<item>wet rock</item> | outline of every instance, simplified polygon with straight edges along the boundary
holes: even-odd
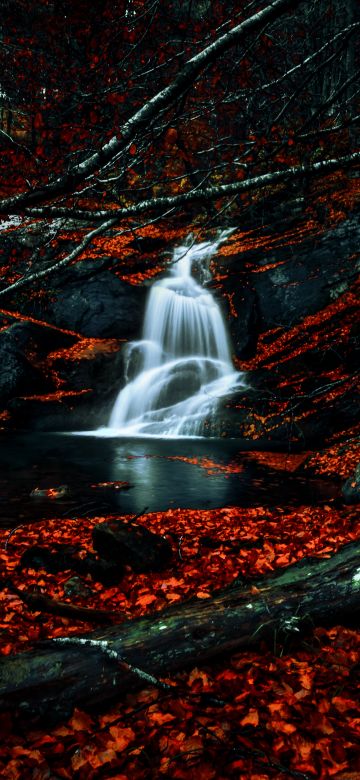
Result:
[[[93,276],[89,276],[89,267],[91,263],[87,261],[86,266],[88,277],[86,277],[84,269],[79,270],[74,266],[71,275],[67,277],[65,285],[59,291],[57,298],[53,304],[51,314],[52,322],[58,326],[68,328],[88,337],[111,338],[127,338],[135,336],[140,332],[142,323],[146,290],[142,287],[131,285],[121,280],[109,271],[103,271]]]
[[[38,354],[45,354],[55,350],[73,346],[77,342],[78,338],[77,334],[54,328],[45,324],[43,325],[26,321],[22,321],[19,325],[27,332],[27,345],[35,348]]]
[[[146,353],[150,348],[149,342],[146,342],[146,346],[143,342],[130,342],[123,346],[122,352],[124,371],[124,377],[127,382],[132,381],[143,370]],[[162,351],[154,342],[153,347],[153,355],[155,359],[162,359]]]
[[[60,486],[49,488],[42,488],[36,487],[30,492],[30,497],[36,499],[61,499],[68,496],[70,493],[70,488],[66,485],[60,485]]]
[[[228,307],[230,324],[236,349],[242,350],[241,338],[236,335],[236,326],[232,320],[231,307],[235,308],[241,335],[242,317],[249,322],[244,327],[244,337],[255,329],[262,331],[279,326],[286,327],[292,326],[308,315],[316,313],[343,294],[354,281],[359,264],[358,249],[360,238],[360,222],[355,216],[343,222],[323,234],[305,238],[292,244],[286,236],[282,242],[281,233],[289,224],[273,226],[276,249],[271,249],[271,242],[241,251],[238,255],[218,257],[216,263],[219,273],[228,276],[223,283],[225,293],[232,294],[232,306]],[[257,321],[252,320],[252,295],[255,296]],[[294,230],[301,230],[301,220],[294,225]],[[246,358],[239,351],[239,357]]]
[[[342,487],[342,495],[346,504],[355,504],[360,502],[360,462],[356,468],[354,472],[344,484]]]
[[[25,351],[29,341],[29,334],[26,324],[20,323],[11,326],[6,330],[0,333],[0,363],[1,367],[0,378],[0,399],[3,403],[17,396],[30,392],[34,393],[46,391],[52,385],[38,369],[32,366],[26,356]]]
[[[121,349],[115,352],[100,352],[86,359],[70,360],[61,357],[53,363],[55,369],[57,374],[64,383],[64,387],[70,391],[80,391],[84,389],[91,390],[92,397],[94,400],[100,397],[104,400],[115,395],[120,389],[124,375],[124,363]]]
[[[2,334],[9,333],[14,341],[19,351],[24,354],[31,353],[41,357],[52,351],[63,348],[70,347],[77,342],[78,336],[69,332],[65,332],[45,323],[44,325],[25,320],[16,321],[11,325]],[[3,317],[4,325],[7,317]]]
[[[248,360],[256,354],[256,350],[259,332],[258,326],[259,322],[257,296],[255,290],[249,287],[245,287],[241,289],[235,289],[231,298],[232,305],[228,313],[228,319],[232,345],[238,358],[244,360]]]
[[[87,598],[92,596],[92,592],[91,588],[87,586],[81,578],[77,576],[73,576],[67,580],[64,584],[64,595],[67,597],[71,597],[73,596],[83,598]]]
[[[221,431],[227,436],[275,442],[299,443],[305,446],[322,447],[330,432],[345,430],[353,425],[358,417],[358,405],[356,376],[350,381],[334,383],[336,394],[334,398],[329,382],[309,376],[308,385],[304,382],[301,394],[297,394],[291,387],[278,388],[278,376],[273,371],[259,370],[245,374],[246,386],[235,393],[220,405],[217,417],[217,423]]]
[[[99,352],[87,358],[76,360],[68,360],[65,355],[52,362],[52,367],[61,383],[60,392],[54,386],[47,392],[38,393],[30,386],[26,394],[26,399],[19,397],[13,398],[9,403],[9,409],[15,416],[18,428],[34,428],[38,430],[55,430],[59,431],[93,429],[107,424],[111,409],[124,382],[124,363],[121,350],[114,352]]]
[[[6,401],[20,391],[25,388],[27,379],[29,374],[29,369],[22,357],[7,344],[2,343],[1,339],[0,344],[1,375],[0,377],[0,397],[2,401]]]
[[[92,536],[94,549],[106,560],[113,561],[122,565],[129,565],[137,572],[141,572],[159,569],[168,564],[171,558],[172,552],[170,543],[163,537],[148,531],[144,526],[134,523],[126,524],[116,520],[98,524],[94,527]]]
[[[316,313],[343,294],[353,282],[356,271],[356,261],[353,256],[358,250],[360,238],[360,225],[350,220],[343,223],[319,238],[305,240],[294,247],[288,246],[281,247],[274,253],[260,260],[259,265],[263,264],[270,267],[263,272],[255,274],[254,284],[258,300],[259,317],[264,327],[286,326],[298,322],[305,316]]]
[[[351,328],[348,341],[346,354],[344,360],[347,371],[353,372],[357,371],[358,367],[360,363],[360,322],[355,322]]]
[[[13,398],[8,405],[9,409],[13,414],[19,429],[33,429],[39,431],[67,431],[95,429],[106,422],[110,414],[112,402],[96,404],[92,401],[92,391],[87,394],[59,397],[50,396],[21,398]]]
[[[135,236],[134,240],[129,243],[129,245],[138,250],[146,254],[149,253],[157,252],[168,249],[168,242],[166,238],[167,237]]]
[[[201,385],[200,377],[195,373],[188,370],[184,370],[176,373],[169,377],[168,381],[160,393],[159,392],[156,398],[156,402],[154,405],[154,409],[163,409],[171,404],[175,404],[183,402],[191,396],[195,395],[200,389]]]

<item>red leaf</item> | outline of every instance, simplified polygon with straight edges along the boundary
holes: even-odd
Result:
[[[109,728],[109,732],[113,740],[113,742],[108,743],[108,747],[112,747],[118,752],[125,750],[128,746],[135,738],[135,732],[130,728],[126,728],[114,725]]]
[[[33,122],[33,128],[37,130],[43,127],[44,123],[42,115],[40,112],[37,112],[34,117]]]
[[[86,713],[78,709],[74,709],[74,713],[69,722],[69,725],[76,731],[90,731],[94,724],[93,719]]]
[[[259,722],[259,715],[257,710],[253,708],[249,710],[248,714],[244,717],[242,719],[240,722],[243,726],[247,725],[258,726]]]

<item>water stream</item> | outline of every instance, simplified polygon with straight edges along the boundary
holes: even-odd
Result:
[[[221,311],[211,292],[199,283],[193,275],[195,268],[203,283],[209,278],[209,261],[231,230],[220,232],[215,241],[196,243],[190,238],[186,244],[175,248],[169,276],[156,281],[151,288],[146,308],[142,339],[128,344],[126,350],[126,384],[119,394],[111,414],[108,426],[99,430],[96,435],[112,436],[176,438],[202,436],[209,432],[216,436],[216,412],[219,400],[243,384],[242,375],[235,371],[232,364],[229,341]]]
[[[327,502],[339,494],[339,485],[331,480],[322,478],[308,478],[305,474],[271,469],[253,457],[256,450],[281,451],[281,447],[273,444],[240,440],[186,437],[182,439],[97,437],[68,436],[51,433],[33,432],[0,434],[0,527],[8,528],[48,518],[58,518],[60,528],[64,518],[99,517],[109,514],[137,514],[147,507],[149,512],[181,507],[201,509],[229,506],[295,506]],[[54,499],[60,487],[65,487],[64,494]],[[286,455],[287,465],[291,468],[292,455]]]

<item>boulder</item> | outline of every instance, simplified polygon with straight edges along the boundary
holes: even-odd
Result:
[[[0,399],[2,403],[20,395],[31,394],[45,392],[50,388],[51,384],[36,367],[32,366],[26,355],[26,348],[28,347],[31,333],[31,326],[27,323],[16,323],[0,333],[0,363],[1,367],[0,378]]]
[[[137,572],[142,572],[160,569],[169,563],[172,553],[171,545],[165,538],[151,532],[141,525],[133,523],[127,524],[118,520],[113,520],[98,524],[94,527],[92,536],[94,548],[102,558],[120,565],[129,565]]]
[[[59,397],[52,395],[41,397],[15,398],[10,401],[8,406],[16,422],[16,428],[25,430],[30,428],[37,431],[69,431],[94,430],[106,424],[111,412],[112,402],[94,402],[92,391],[88,393]]]
[[[131,285],[121,280],[111,271],[101,271],[97,273],[96,266],[91,275],[94,262],[88,260],[84,268],[73,267],[68,271],[62,287],[58,292],[50,313],[51,321],[58,326],[73,330],[86,337],[111,338],[131,338],[138,335],[141,329],[143,318],[146,291],[144,287]]]
[[[86,388],[91,392],[94,403],[99,398],[106,400],[109,398],[115,400],[116,395],[120,390],[124,380],[124,361],[121,349],[115,352],[99,352],[90,357],[76,360],[67,360],[65,356],[61,356],[52,363],[58,376],[65,382],[65,386],[67,390],[79,392]]]
[[[10,324],[6,332],[11,332],[11,336],[15,339],[18,347],[23,353],[27,350],[43,355],[55,350],[72,346],[78,340],[78,336],[74,333],[68,332],[66,328],[63,330],[46,323],[42,324],[37,322],[33,322],[25,318],[21,320],[13,320],[13,324]],[[0,320],[5,328],[9,322],[9,318],[4,315]]]

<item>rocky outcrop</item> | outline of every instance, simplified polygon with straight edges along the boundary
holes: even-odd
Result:
[[[101,350],[85,359],[69,360],[64,353],[52,365],[57,378],[61,380],[60,390],[53,387],[51,392],[43,394],[29,394],[26,398],[16,397],[9,403],[9,408],[17,422],[17,427],[24,428],[31,426],[37,430],[74,430],[95,429],[106,424],[116,397],[123,383],[123,358],[120,350],[109,353]]]
[[[247,249],[239,251],[233,255],[220,256],[216,262],[220,274],[225,273],[226,278],[222,285],[226,294],[225,300],[230,297],[231,305],[227,307],[232,330],[236,339],[236,326],[233,321],[232,308],[234,307],[238,318],[248,317],[247,309],[256,306],[259,331],[277,327],[288,327],[319,311],[343,294],[354,282],[360,267],[360,221],[355,217],[342,223],[325,233],[320,234],[315,226],[308,238],[309,225],[299,223],[296,230],[273,236],[264,229],[252,242],[246,239]]]
[[[70,430],[77,428],[97,427],[107,421],[112,405],[123,381],[123,359],[121,353],[121,342],[96,341],[94,346],[91,340],[81,340],[74,334],[28,321],[22,320],[0,332],[0,410],[6,408],[17,428],[34,427],[41,430]]]
[[[0,378],[0,402],[4,403],[21,394],[29,394],[37,392],[44,392],[49,389],[50,383],[42,373],[32,365],[26,355],[27,350],[33,342],[35,328],[28,322],[16,323],[0,333],[0,363],[1,367]]]
[[[259,330],[259,318],[258,299],[256,291],[249,286],[243,286],[243,289],[235,289],[232,298],[232,306],[229,315],[229,325],[234,352],[239,359],[243,360],[247,360],[253,357],[256,353]]]
[[[348,428],[357,420],[356,371],[358,366],[360,329],[358,324],[355,286],[359,260],[360,225],[354,217],[341,223],[326,233],[319,233],[319,226],[300,224],[282,233],[277,231],[271,236],[266,229],[254,233],[251,239],[245,236],[234,243],[235,254],[231,254],[231,242],[216,260],[215,284],[226,308],[237,365],[246,373],[248,388],[227,401],[221,410],[219,423],[223,435],[302,443],[307,446],[321,444],[330,432]]]
[[[141,330],[143,316],[146,291],[143,286],[135,286],[122,281],[111,270],[101,270],[101,266],[97,260],[73,266],[67,270],[66,275],[62,282],[61,288],[56,290],[56,298],[49,313],[52,322],[58,326],[69,328],[84,336],[102,338],[130,338],[138,336]]]

